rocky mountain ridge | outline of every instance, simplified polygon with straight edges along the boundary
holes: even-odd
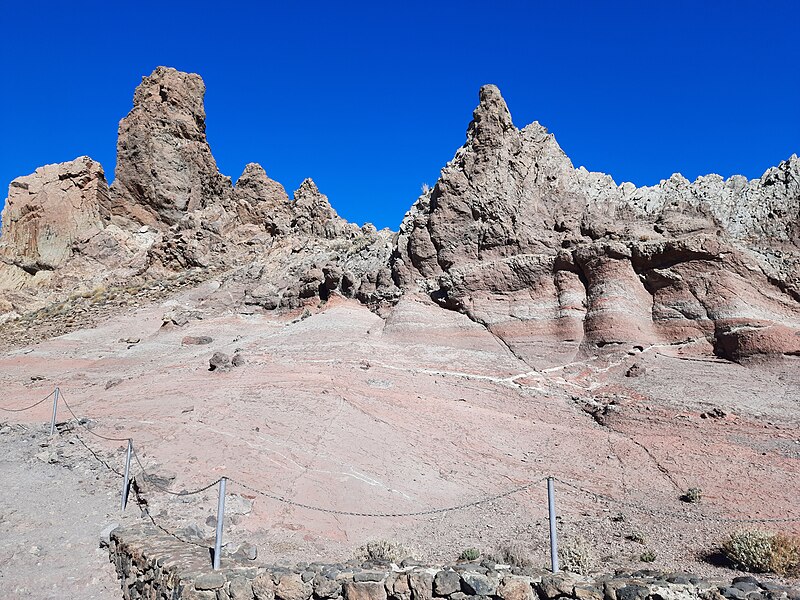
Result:
[[[386,312],[404,294],[428,296],[444,308],[464,311],[535,368],[560,363],[588,349],[696,341],[698,350],[737,360],[757,355],[800,354],[800,160],[795,155],[756,180],[710,175],[691,182],[676,174],[653,188],[615,183],[609,176],[575,168],[551,135],[538,122],[518,130],[497,87],[484,85],[464,144],[444,169],[438,182],[415,202],[397,233],[349,223],[340,218],[312,181],[306,179],[292,197],[257,164],[249,164],[234,185],[218,171],[205,135],[204,85],[200,77],[160,66],[135,90],[133,110],[120,122],[115,180],[109,189],[101,166],[87,157],[43,168],[10,184],[0,240],[0,310],[7,320],[76,291],[120,282],[158,280],[192,267],[222,273],[220,290],[230,309],[242,311],[288,309],[326,301],[331,294],[343,294]]]

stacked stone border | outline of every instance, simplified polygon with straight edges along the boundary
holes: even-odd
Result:
[[[185,544],[147,524],[113,530],[106,542],[111,562],[116,566],[124,600],[431,600],[435,598],[451,600],[690,600],[800,600],[800,589],[756,579],[751,576],[737,577],[729,582],[714,582],[684,573],[666,573],[648,570],[591,577],[585,577],[569,573],[552,573],[543,569],[511,567],[487,561],[434,566],[405,561],[399,566],[388,562],[300,563],[292,567],[258,564],[236,553],[226,558],[223,569],[211,571],[208,553],[202,548]]]

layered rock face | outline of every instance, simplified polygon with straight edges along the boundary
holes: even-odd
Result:
[[[445,308],[461,311],[485,326],[518,355],[538,367],[570,360],[579,352],[605,346],[640,346],[695,341],[697,348],[736,360],[750,356],[800,352],[800,160],[795,156],[754,180],[708,176],[689,182],[678,174],[652,188],[615,183],[609,176],[575,168],[551,135],[538,122],[518,130],[497,87],[484,86],[463,146],[443,170],[439,182],[413,205],[397,233],[353,224],[340,218],[310,178],[291,196],[257,164],[248,164],[234,186],[218,170],[205,135],[204,85],[200,77],[160,66],[136,88],[133,110],[120,122],[116,179],[109,190],[101,166],[85,157],[60,165],[50,165],[11,183],[0,242],[0,288],[6,300],[0,311],[20,311],[81,286],[138,278],[145,281],[194,267],[221,273],[220,293],[235,310],[294,308],[338,293],[377,307],[390,307],[404,292],[427,294]]]
[[[422,285],[441,305],[465,312],[501,337],[515,352],[538,365],[559,362],[581,347],[615,344],[640,345],[696,340],[708,341],[719,355],[737,359],[749,355],[800,351],[800,312],[798,282],[800,195],[800,160],[795,156],[755,181],[707,176],[690,183],[678,174],[654,187],[637,188],[631,184],[616,185],[609,176],[574,168],[553,137],[538,122],[517,130],[497,87],[484,86],[465,143],[445,169],[435,187],[418,200],[401,224],[394,270],[402,285]]]

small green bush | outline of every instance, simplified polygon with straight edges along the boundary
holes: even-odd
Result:
[[[656,559],[656,555],[654,551],[647,549],[640,556],[640,561],[648,563],[653,563]]]
[[[467,548],[462,551],[460,555],[460,560],[468,561],[472,561],[477,560],[480,556],[480,551],[475,548]]]
[[[800,577],[800,536],[791,536],[783,534],[777,534],[760,530],[744,530],[733,533],[723,544],[722,550],[725,555],[738,569],[754,572],[771,572],[788,577]]]
[[[743,570],[760,573],[770,571],[771,562],[773,534],[759,530],[743,530],[731,534],[728,540],[723,544],[723,553],[735,566]]]

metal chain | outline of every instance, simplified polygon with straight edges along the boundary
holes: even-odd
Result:
[[[494,501],[526,490],[548,478],[542,477],[536,480],[500,493],[455,506],[399,513],[385,513],[346,511],[306,504],[260,490],[235,479],[227,478],[231,482],[266,498],[303,509],[331,514],[369,518],[393,518],[427,516],[461,510]],[[568,487],[603,501],[653,515],[662,515],[684,519],[688,518],[701,521],[740,523],[763,523],[800,522],[800,517],[768,517],[764,518],[736,517],[719,517],[653,508],[640,503],[622,500],[584,488],[577,484],[554,476],[554,480]],[[194,490],[175,492],[157,483],[154,476],[147,471],[134,446],[132,453],[141,470],[140,475],[155,489],[174,496],[186,496],[199,494],[208,490],[220,483],[222,477],[204,486]],[[116,438],[102,435],[91,430],[74,412],[59,388],[61,399],[76,423],[91,435],[107,441],[132,442],[132,438]],[[119,476],[124,475],[102,458],[75,432],[76,439],[91,453],[93,457],[110,471]],[[0,407],[1,412],[21,412],[32,409],[51,398],[54,391],[30,406],[17,409]],[[204,547],[200,544],[182,539],[155,522],[152,516],[147,512],[148,516],[155,526],[180,541]]]
[[[118,470],[112,466],[106,461],[102,458],[89,446],[86,443],[76,432],[74,437],[90,452],[93,457],[110,471],[120,477],[124,477],[123,473]]]
[[[55,390],[54,390],[44,398],[29,406],[23,408],[15,409],[0,407],[0,411],[15,413],[18,412],[23,412],[31,409],[41,404],[53,396]]]
[[[222,478],[221,477],[205,486],[195,490],[176,492],[168,489],[155,481],[155,477],[148,472],[139,457],[134,445],[132,448],[132,454],[139,466],[141,470],[139,475],[143,475],[148,484],[157,489],[165,493],[175,496],[187,496],[201,493],[217,485]]]
[[[110,441],[115,441],[124,442],[133,441],[129,438],[117,438],[105,436],[97,433],[92,430],[83,422],[81,420],[72,409],[67,402],[61,390],[59,390],[60,394],[60,400],[62,400],[67,409],[79,426],[83,427],[88,433],[98,438]]]
[[[576,484],[554,476],[554,480],[571,488],[593,497],[598,500],[602,500],[612,504],[620,505],[653,515],[661,515],[675,517],[683,519],[693,519],[698,521],[756,523],[787,522],[800,522],[800,517],[791,517],[757,518],[741,517],[737,518],[733,517],[717,517],[687,512],[672,511],[648,507],[642,504],[623,500],[619,500],[607,495],[592,491],[582,487]]]
[[[498,494],[455,506],[402,513],[374,513],[338,510],[305,504],[265,492],[234,479],[228,478],[228,480],[252,492],[276,501],[300,508],[313,511],[339,515],[373,518],[391,518],[424,516],[461,510],[494,501],[528,489],[548,478],[543,477],[537,480]]]

